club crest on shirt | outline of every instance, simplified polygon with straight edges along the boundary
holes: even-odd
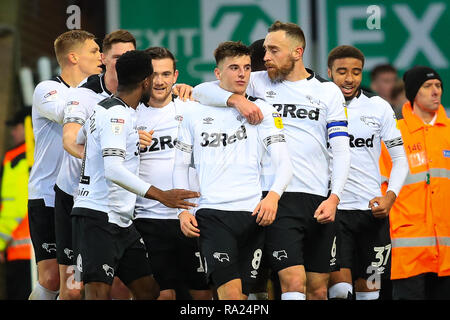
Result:
[[[124,119],[115,118],[111,118],[111,129],[113,133],[113,134],[117,135],[121,134],[123,127],[124,123]]]
[[[306,97],[309,101],[309,102],[312,106],[317,107],[320,109],[324,108],[326,107],[324,103],[321,100],[313,98],[312,96],[308,95]]]
[[[361,115],[360,120],[368,126],[374,128],[379,128],[380,126],[380,124],[376,121],[375,117],[366,116],[362,116]]]
[[[179,115],[176,115],[174,119],[179,122],[181,122],[183,120],[183,116]]]

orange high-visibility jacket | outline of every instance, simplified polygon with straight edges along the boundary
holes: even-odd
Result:
[[[440,106],[437,115],[436,121],[434,125],[425,124],[417,115],[413,114],[411,105],[408,101],[402,108],[403,118],[397,122],[401,132],[409,165],[409,173],[399,194],[390,212],[390,231],[392,246],[391,259],[391,279],[402,279],[428,272],[433,272],[441,276],[450,276],[450,120],[446,115],[444,108]],[[390,156],[384,147],[380,161],[381,175],[388,177],[391,169]]]
[[[26,146],[23,144],[6,152],[3,163],[3,168],[1,185],[0,232],[0,250],[6,250],[8,261],[20,259],[31,259],[32,255],[32,251],[27,214],[27,200],[28,196],[27,187],[29,172],[26,156]]]
[[[28,218],[27,214],[22,220],[18,227],[14,231],[12,234],[12,239],[11,243],[7,246],[7,257],[8,261],[19,260],[31,260],[32,256],[32,246],[30,236]]]

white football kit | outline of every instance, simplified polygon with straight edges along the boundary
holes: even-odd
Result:
[[[369,201],[375,197],[381,196],[381,179],[379,167],[379,159],[381,151],[381,141],[383,140],[393,160],[393,174],[389,182],[388,191],[392,190],[397,196],[408,173],[408,167],[400,131],[397,127],[394,112],[388,102],[379,97],[360,90],[359,94],[352,99],[347,105],[348,129],[350,138],[351,164],[349,175],[342,194],[338,208],[344,210],[368,210]]]
[[[74,207],[86,208],[103,212],[108,215],[108,221],[122,227],[131,226],[137,193],[143,197],[151,185],[138,178],[139,164],[139,138],[136,126],[136,112],[118,97],[113,96],[100,102],[94,107],[94,111],[79,133],[78,142],[85,142],[85,155],[82,166],[80,182],[77,196],[75,200]],[[85,133],[85,139],[82,138]]]
[[[104,99],[109,97],[112,95],[106,87],[104,80],[104,74],[94,75],[87,78],[87,80],[82,86],[69,90],[64,111],[64,117],[63,126],[67,123],[77,123],[83,126],[85,122],[91,114],[96,104]],[[61,166],[56,181],[57,186],[63,191],[71,196],[75,197],[77,193],[80,176],[81,164],[82,160],[74,157],[64,150]]]
[[[190,101],[182,111],[182,119],[176,145],[176,153],[174,175],[174,187],[189,189],[187,169],[191,162],[192,154],[199,181],[200,193],[197,210],[204,208],[228,211],[243,211],[252,212],[261,200],[262,191],[261,186],[261,161],[264,154],[268,151],[276,166],[277,175],[269,189],[277,193],[281,196],[292,176],[292,167],[287,150],[280,116],[272,107],[261,100],[254,101],[261,109],[265,119],[257,126],[249,125],[245,119],[233,108],[219,108],[203,105]]]
[[[33,96],[32,116],[33,132],[35,140],[34,161],[30,174],[28,186],[28,197],[30,200],[35,199],[44,199],[46,207],[54,207],[55,192],[53,188],[60,168],[63,153],[62,138],[62,131],[63,113],[67,96],[70,86],[59,76],[50,80],[40,82],[36,87]]]
[[[139,175],[141,179],[163,190],[168,190],[173,189],[172,179],[175,157],[175,145],[177,137],[179,124],[182,118],[181,112],[185,107],[185,103],[179,99],[174,99],[169,104],[161,108],[148,107],[142,104],[137,107],[137,129],[147,131],[154,130],[151,145],[140,150],[140,164]],[[158,201],[138,196],[136,201],[135,214],[135,218],[168,219],[177,219],[177,209],[167,207]],[[194,191],[198,190],[198,184],[196,174],[194,168],[190,168],[190,190]],[[190,202],[196,202],[196,200],[190,200]]]

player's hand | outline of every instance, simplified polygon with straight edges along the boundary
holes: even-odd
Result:
[[[396,196],[394,192],[390,191],[388,191],[385,196],[380,197],[376,197],[369,201],[369,205],[368,206],[372,211],[373,214],[375,218],[384,218],[388,216],[391,208],[396,200]]]
[[[185,101],[189,100],[193,100],[192,97],[192,95],[193,87],[186,84],[177,84],[172,88],[172,92],[173,94],[178,96],[181,100]]]
[[[150,145],[152,142],[152,136],[154,132],[154,130],[149,131],[149,132],[142,130],[138,130],[139,138],[140,148],[143,149],[146,147],[150,146]]]
[[[280,197],[276,192],[270,191],[263,200],[260,201],[254,210],[252,216],[257,214],[256,223],[261,226],[267,226],[273,223],[275,219],[277,211],[278,206],[278,202]]]
[[[184,199],[198,198],[200,195],[200,193],[188,190],[182,189],[170,189],[172,190],[163,191],[161,197],[159,201],[166,206],[172,208],[177,208],[184,209],[188,210],[194,207],[197,207],[197,204],[187,201]]]
[[[199,237],[200,235],[200,231],[198,228],[198,224],[196,219],[194,215],[193,215],[188,211],[184,211],[179,214],[180,226],[181,230],[186,237]]]
[[[335,220],[335,216],[338,203],[339,203],[339,199],[335,194],[331,194],[329,198],[323,201],[318,207],[315,212],[314,217],[317,221],[319,223],[324,224],[332,222]]]
[[[259,107],[251,101],[247,100],[243,95],[234,94],[230,96],[227,102],[228,106],[236,108],[241,115],[246,118],[249,123],[253,125],[259,124],[264,118],[262,113]]]

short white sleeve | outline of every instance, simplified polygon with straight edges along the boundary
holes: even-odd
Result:
[[[116,106],[107,110],[103,113],[99,123],[99,130],[100,143],[103,155],[103,157],[108,156],[119,156],[125,159],[127,136],[129,129],[128,127],[131,126],[131,118],[129,112],[121,106]]]
[[[97,101],[91,98],[91,94],[88,89],[82,88],[75,88],[70,90],[67,97],[65,106],[64,111],[64,124],[69,123],[77,123],[83,125],[92,112],[94,106],[96,105]]]
[[[36,108],[40,115],[52,121],[62,124],[63,120],[66,95],[61,92],[61,86],[59,82],[49,80],[39,83],[35,89],[33,96],[33,104]]]

